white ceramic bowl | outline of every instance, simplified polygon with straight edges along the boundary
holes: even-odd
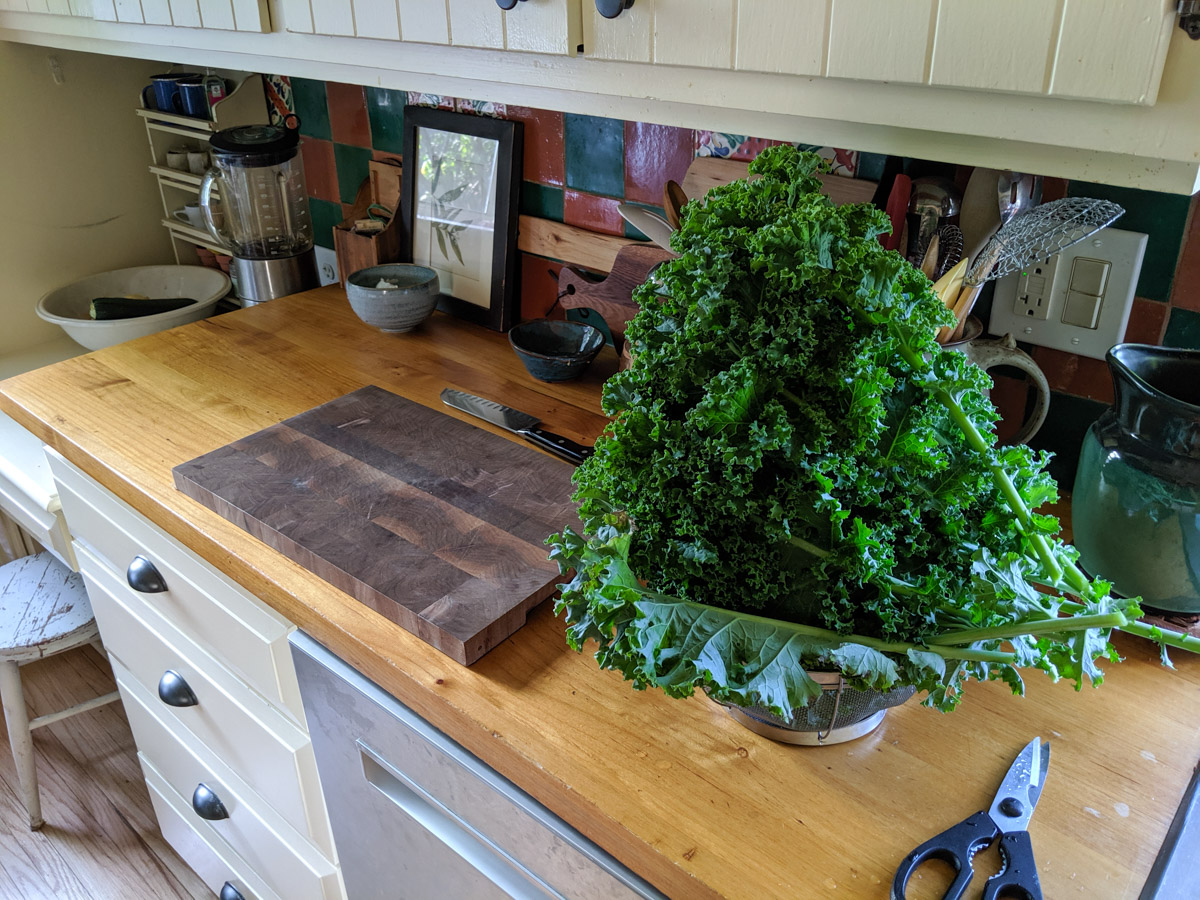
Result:
[[[225,274],[217,270],[200,266],[161,265],[128,268],[92,275],[50,291],[37,302],[36,312],[41,319],[61,326],[71,338],[89,350],[95,350],[208,317],[215,305],[229,290],[231,282]],[[97,297],[118,297],[132,294],[155,298],[192,298],[198,302],[181,309],[128,319],[94,320],[89,317],[89,303]]]
[[[439,278],[434,270],[420,265],[400,263],[379,265],[356,271],[349,276],[346,282],[346,292],[350,306],[363,322],[378,328],[385,333],[405,333],[417,326],[433,312],[439,299]],[[394,288],[378,288],[381,279],[394,285]]]

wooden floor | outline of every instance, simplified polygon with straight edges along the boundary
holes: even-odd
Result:
[[[4,730],[0,722],[0,898],[7,900],[171,900],[178,898],[212,900],[214,895],[162,840],[136,758],[134,742],[119,702],[35,730],[34,737],[45,827],[32,833],[18,793],[14,763]],[[107,662],[90,646],[22,666],[22,675],[31,716],[44,714],[116,688]]]

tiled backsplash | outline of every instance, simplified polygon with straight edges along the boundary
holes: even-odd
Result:
[[[385,89],[272,77],[275,109],[293,108],[299,117],[306,176],[318,243],[332,247],[332,227],[345,217],[372,158],[398,157],[402,151],[404,106],[413,103],[523,121],[525,148],[521,212],[606,233],[634,235],[617,213],[617,204],[628,201],[661,209],[662,186],[667,179],[681,180],[694,155],[715,155],[748,160],[774,140]],[[1126,340],[1200,349],[1200,222],[1195,214],[1196,198],[1079,182],[1047,182],[1047,199],[1065,194],[1112,199],[1127,210],[1116,226],[1150,235]],[[1033,445],[1057,452],[1052,472],[1069,489],[1083,432],[1113,398],[1106,363],[1051,349],[1027,348],[1045,372],[1053,391],[1050,415]],[[542,317],[554,303],[559,263],[522,253],[522,317]],[[883,156],[821,147],[837,173],[878,180]]]

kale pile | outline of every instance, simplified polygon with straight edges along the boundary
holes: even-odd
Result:
[[[595,639],[599,664],[619,671],[638,688],[654,685],[677,697],[701,686],[720,701],[766,706],[786,718],[820,692],[806,669],[840,670],[857,686],[883,689],[912,684],[942,711],[955,707],[966,678],[1001,679],[1021,691],[1020,667],[1037,667],[1054,678],[1103,680],[1096,659],[1116,659],[1107,635],[1140,613],[1135,602],[1111,598],[1104,582],[1088,582],[1074,565],[1075,552],[1056,539],[1058,520],[1032,512],[1057,495],[1043,453],[996,444],[988,377],[958,352],[941,350],[933,335],[953,319],[921,273],[875,239],[891,227],[884,213],[868,205],[835,205],[820,192],[819,157],[776,146],[751,163],[752,178],[710,191],[706,204],[690,203],[672,245],[680,256],[662,265],[636,295],[642,309],[627,331],[636,362],[605,385],[604,410],[617,418],[575,477],[584,536],[568,530],[549,539],[562,571],[573,575],[559,599],[573,648]]]

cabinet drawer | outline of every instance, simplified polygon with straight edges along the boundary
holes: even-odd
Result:
[[[309,736],[207,655],[137,598],[118,599],[116,577],[81,544],[76,550],[101,635],[107,649],[149,696],[156,697],[160,680],[168,669],[182,677],[197,699],[196,705],[176,707],[156,699],[165,720],[173,722],[178,733],[189,735],[188,743],[199,742],[226,764],[301,833],[308,834],[332,858],[332,844]]]
[[[53,450],[46,453],[59,488],[60,499],[75,538],[107,563],[121,581],[119,592],[135,593],[126,582],[125,571],[136,556],[144,556],[157,568],[166,584],[167,591],[138,595],[156,608],[189,638],[240,675],[251,687],[288,711],[299,722],[304,721],[294,674],[285,639],[292,627],[288,621],[85,475]]]
[[[162,779],[148,764],[142,764],[150,797],[162,835],[167,842],[214,893],[218,894],[226,883],[230,884],[247,900],[280,900],[279,896],[255,873],[222,842],[203,832],[193,823],[199,820],[191,809]]]
[[[287,900],[335,900],[342,895],[336,868],[312,847],[300,845],[270,812],[256,808],[227,783],[221,782],[207,766],[165,728],[156,727],[152,714],[134,698],[126,705],[140,712],[138,729],[139,759],[148,783],[153,784],[180,809],[180,814],[210,849],[221,848],[225,856],[239,859],[273,891]],[[211,821],[200,816],[191,806],[193,793],[201,783],[219,797],[228,817]],[[148,749],[140,749],[147,727],[157,732],[147,739]],[[122,692],[125,697],[136,698],[136,692]]]

